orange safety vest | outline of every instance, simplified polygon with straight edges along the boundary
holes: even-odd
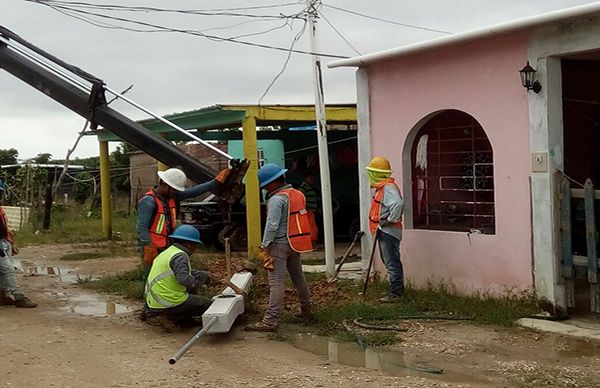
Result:
[[[157,196],[154,190],[150,190],[144,195],[149,195],[153,197],[157,207],[152,225],[149,230],[150,237],[153,244],[155,246],[159,249],[164,249],[168,244],[167,238],[169,230],[166,223],[165,209],[161,200]],[[176,203],[174,198],[168,198],[168,210],[170,213],[170,231],[174,230],[176,226]]]
[[[280,194],[288,196],[288,226],[287,235],[290,246],[295,251],[300,253],[313,251],[311,234],[310,221],[306,208],[306,200],[304,195],[298,190],[291,188],[276,192],[275,195]]]
[[[389,184],[393,184],[400,193],[400,189],[395,182],[393,178],[389,178],[379,183],[375,186],[375,190],[371,204],[369,214],[369,228],[371,233],[374,234],[378,227],[381,217],[381,205],[384,193],[384,187]],[[390,222],[390,226],[400,228],[402,228],[402,221],[396,222]]]
[[[6,216],[2,208],[0,208],[0,223],[1,223],[6,234],[6,236],[0,236],[0,238],[4,238],[12,244],[14,242],[12,236],[11,232],[9,230]]]

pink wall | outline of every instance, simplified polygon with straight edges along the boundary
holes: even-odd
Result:
[[[371,65],[368,71],[369,76],[372,142],[372,154],[387,156],[391,161],[397,181],[402,182],[402,153],[405,148],[410,152],[411,144],[405,144],[407,136],[419,121],[433,112],[448,109],[462,110],[477,119],[486,132],[494,151],[496,235],[470,235],[470,243],[466,233],[406,229],[401,245],[406,276],[413,285],[422,286],[428,280],[443,280],[461,291],[489,291],[496,294],[503,293],[507,288],[528,289],[532,287],[532,260],[529,175],[530,165],[529,126],[527,92],[520,84],[518,70],[524,66],[527,58],[527,34],[514,34],[443,49]],[[403,187],[404,193],[411,187]]]

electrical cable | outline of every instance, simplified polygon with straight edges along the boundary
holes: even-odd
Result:
[[[261,105],[262,101],[267,94],[275,83],[285,71],[291,58],[293,48],[298,41],[304,33],[306,31],[307,21],[305,20],[301,30],[297,33],[292,42],[289,50],[283,65],[279,73],[275,76],[259,99],[257,105]]]
[[[439,33],[450,35],[454,33],[448,31],[435,29],[404,23],[397,22],[363,14],[355,11],[350,10],[329,5],[322,3],[323,6],[333,9],[351,14],[365,18],[379,21],[400,26],[410,28]]]
[[[234,9],[209,10],[187,9],[189,10],[179,9],[173,9],[153,7],[127,6],[108,4],[96,4],[81,2],[54,0],[40,0],[40,1],[53,4],[59,6],[77,8],[113,11],[140,12],[147,13],[153,12],[162,13],[174,13],[205,16],[222,16],[243,17],[273,19],[278,19],[282,17],[281,13],[277,15],[262,15],[242,13],[226,12]],[[297,5],[301,2],[295,3],[288,3],[288,5]],[[270,8],[280,7],[278,4],[274,6]],[[254,9],[265,9],[264,8],[251,8]],[[238,10],[243,10],[243,8],[239,8]]]
[[[356,54],[361,55],[362,55],[360,51],[350,42],[344,37],[341,33],[332,23],[322,12],[323,11],[318,11],[318,15],[323,18],[326,22],[333,30]]]
[[[249,46],[280,51],[284,51],[289,52],[288,48],[257,43],[211,35],[205,34],[195,30],[172,28],[150,23],[98,13],[75,9],[63,6],[53,5],[47,0],[22,0],[24,1],[46,6],[58,12],[57,8],[60,9],[87,15],[134,24],[158,29],[162,32],[166,32],[179,33],[203,37],[210,40],[218,42],[229,42]],[[294,49],[293,52],[308,55],[316,55],[330,58],[347,59],[348,57],[334,54],[318,53],[307,51]],[[120,29],[136,32],[154,32],[156,31],[138,30],[121,26]]]

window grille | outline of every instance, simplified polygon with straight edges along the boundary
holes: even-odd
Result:
[[[493,154],[491,145],[481,125],[471,116],[461,111],[449,110],[434,117],[422,127],[417,135],[412,150],[413,170],[412,174],[413,190],[413,224],[415,228],[460,231],[474,231],[490,234],[495,233],[494,189],[493,168]],[[426,150],[426,161],[423,154]]]

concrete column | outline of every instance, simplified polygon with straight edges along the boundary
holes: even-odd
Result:
[[[368,214],[372,195],[366,167],[371,159],[371,145],[370,112],[369,87],[367,69],[359,68],[356,73],[357,91],[357,117],[358,129],[357,133],[358,155],[359,198],[360,204],[360,220],[361,230],[365,233],[361,242],[361,251],[363,274],[368,267],[373,239],[369,231],[369,221]]]
[[[242,121],[243,135],[244,158],[249,161],[249,167],[245,177],[246,212],[247,218],[247,232],[248,254],[248,258],[256,258],[261,241],[260,194],[258,179],[258,158],[257,145],[256,122],[255,117],[248,117]]]
[[[112,213],[111,198],[110,165],[108,147],[108,141],[99,141],[100,176],[101,196],[102,231],[104,239],[109,239],[112,237]]]
[[[529,91],[531,153],[542,153],[548,155],[548,171],[531,173],[533,246],[534,270],[534,278],[535,286],[538,297],[562,309],[566,309],[566,295],[564,285],[560,284],[560,258],[558,222],[555,209],[559,204],[554,202],[554,187],[553,178],[555,170],[563,170],[563,152],[562,89],[560,58],[530,58],[530,63],[537,68],[536,76],[542,85],[542,91],[538,94]]]

